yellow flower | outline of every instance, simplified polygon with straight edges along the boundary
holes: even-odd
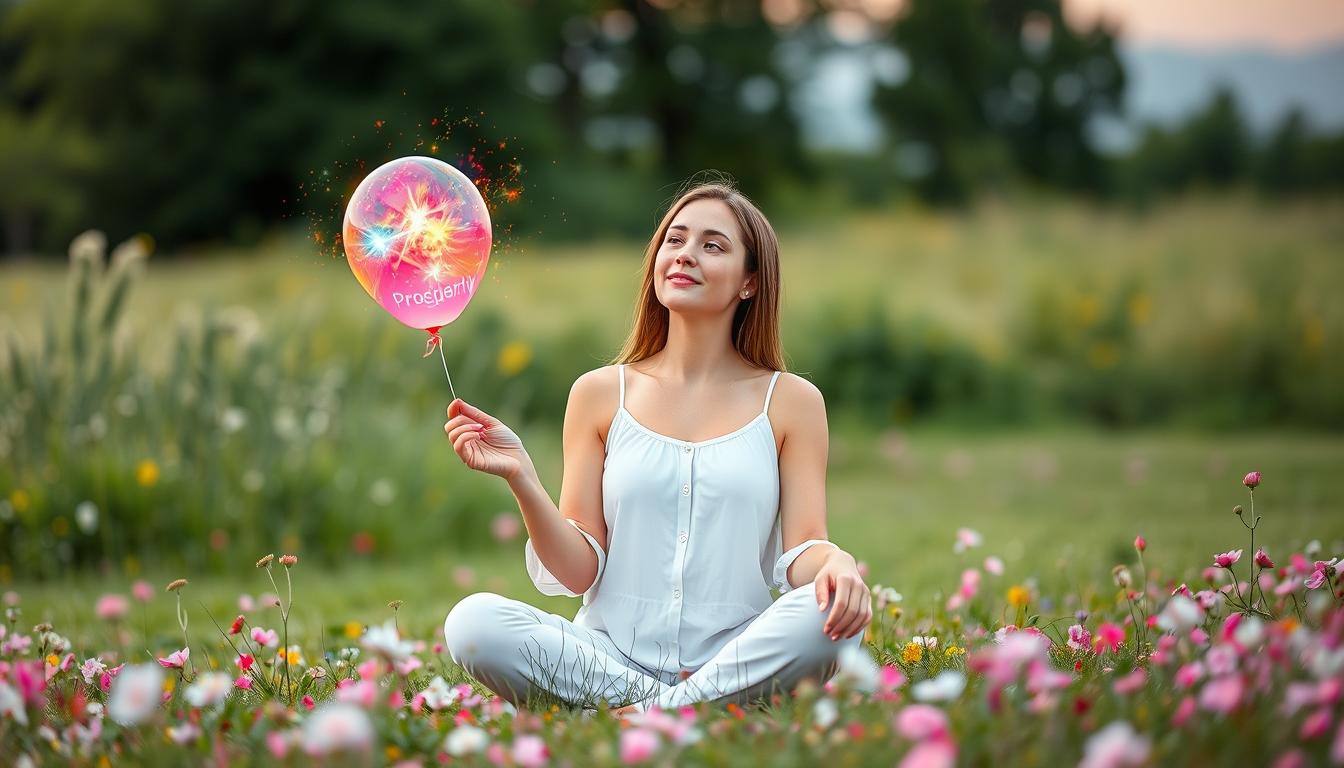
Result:
[[[16,489],[10,493],[10,503],[16,513],[23,513],[28,509],[30,502],[30,495],[23,489]]]
[[[363,628],[361,624],[357,622],[351,621],[344,626],[344,634],[347,639],[357,640],[363,635]]]
[[[525,341],[514,341],[507,344],[500,350],[497,363],[500,372],[506,376],[514,376],[526,368],[532,359],[532,349]]]
[[[47,665],[54,667],[58,666],[60,662],[59,656],[55,654],[50,654],[46,659]]]
[[[141,461],[137,466],[135,472],[136,481],[140,486],[148,488],[157,484],[159,477],[159,467],[153,460],[147,459]]]
[[[1015,607],[1025,607],[1029,602],[1030,598],[1030,594],[1026,588],[1019,586],[1013,586],[1008,590],[1007,597],[1009,604]]]
[[[944,654],[945,657],[950,657],[965,655],[965,650],[955,644],[951,644],[945,649]]]
[[[894,618],[899,618],[902,614],[902,610],[900,606],[894,605],[890,605],[887,609],[888,614]]]
[[[386,758],[390,761],[397,761],[401,756],[401,750],[395,745],[388,745],[385,750]]]
[[[903,661],[909,664],[915,663],[921,660],[923,653],[923,646],[910,640],[905,646],[903,650],[902,657]]]

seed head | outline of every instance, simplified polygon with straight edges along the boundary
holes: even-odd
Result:
[[[188,584],[188,580],[184,579],[176,579],[168,584],[166,587],[166,591],[171,592],[176,592]]]

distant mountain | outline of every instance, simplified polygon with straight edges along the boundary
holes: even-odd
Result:
[[[1313,129],[1334,131],[1344,127],[1344,42],[1296,55],[1251,49],[1195,50],[1165,46],[1123,45],[1120,53],[1128,76],[1127,110],[1129,122],[1176,122],[1207,104],[1213,91],[1221,83],[1231,87],[1251,127],[1258,132],[1270,131],[1292,107],[1301,107]]]

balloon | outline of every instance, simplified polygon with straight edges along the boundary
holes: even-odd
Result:
[[[438,328],[454,321],[463,311],[479,287],[487,265],[491,243],[491,224],[486,204],[472,182],[455,167],[431,157],[411,156],[390,161],[374,170],[357,187],[347,207],[343,227],[343,247],[353,273],[369,295],[399,321],[414,328],[426,329],[436,341]]]

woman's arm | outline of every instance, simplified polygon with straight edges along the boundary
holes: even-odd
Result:
[[[570,592],[577,595],[589,590],[600,575],[601,563],[595,546],[606,552],[606,529],[602,506],[601,487],[604,462],[604,447],[599,430],[601,422],[599,415],[609,398],[614,411],[615,394],[606,392],[604,369],[583,374],[572,386],[566,410],[563,431],[563,476],[559,508],[554,503],[542,485],[530,461],[508,480],[523,516],[530,544],[541,564]],[[580,531],[586,533],[596,541],[592,545]]]
[[[785,553],[779,561],[784,570],[781,589],[812,583],[816,588],[819,610],[828,607],[829,592],[834,589],[835,599],[826,630],[846,638],[861,631],[871,616],[868,588],[859,576],[855,558],[827,540],[825,483],[829,441],[824,397],[814,385],[798,376],[784,374],[776,388],[775,400],[778,417],[771,420],[781,425],[783,440],[780,449],[780,510]]]

